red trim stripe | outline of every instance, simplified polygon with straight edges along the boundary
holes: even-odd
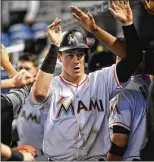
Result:
[[[88,76],[86,76],[86,78],[78,85],[74,85],[65,81],[61,76],[59,76],[61,80],[64,84],[70,85],[76,87],[77,87],[81,85],[87,80]]]
[[[130,130],[130,127],[123,123],[119,122],[114,122],[110,124],[110,126],[114,124],[121,124],[129,128]]]
[[[121,86],[116,76],[116,65],[114,68],[114,78],[118,86],[121,88]]]

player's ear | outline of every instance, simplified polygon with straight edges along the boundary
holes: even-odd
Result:
[[[57,57],[60,63],[61,61],[62,63],[62,52],[59,52]]]

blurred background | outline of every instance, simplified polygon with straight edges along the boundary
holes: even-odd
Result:
[[[21,69],[21,67],[25,68],[30,69],[27,62],[31,62],[33,66],[38,68],[41,64],[48,50],[50,45],[46,38],[45,32],[46,28],[56,17],[60,17],[62,20],[62,26],[63,30],[75,29],[80,30],[84,32],[87,38],[88,46],[91,47],[91,53],[86,65],[87,73],[94,70],[107,65],[108,66],[114,63],[115,59],[114,55],[109,51],[106,48],[103,43],[96,39],[92,34],[85,31],[76,21],[72,16],[70,6],[74,5],[78,7],[86,12],[90,11],[98,25],[105,30],[115,36],[122,38],[123,35],[120,24],[114,19],[108,10],[108,0],[98,1],[7,1],[1,0],[1,42],[6,46],[8,51],[10,55],[10,59],[16,69]],[[146,49],[149,41],[154,38],[154,17],[149,14],[145,11],[144,7],[140,0],[129,0],[133,11],[135,25],[140,36],[144,47]],[[61,66],[58,61],[55,70],[55,75],[60,74],[61,70]],[[2,68],[1,79],[7,78],[7,75]],[[37,65],[35,64],[37,61]]]

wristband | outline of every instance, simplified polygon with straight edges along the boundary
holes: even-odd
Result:
[[[133,21],[132,21],[125,23],[121,23],[122,26],[129,26],[133,24]]]
[[[51,74],[53,74],[55,69],[56,61],[57,63],[57,58],[59,47],[52,44],[49,50],[47,55],[42,64],[40,69],[44,72]]]
[[[11,149],[11,157],[7,160],[10,161],[23,161],[24,159],[23,155],[21,155],[23,154],[15,150]]]

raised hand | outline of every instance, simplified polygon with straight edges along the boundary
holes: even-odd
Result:
[[[48,26],[46,30],[46,34],[48,38],[48,40],[49,40],[51,44],[53,44],[57,46],[61,46],[60,45],[62,41],[62,30],[60,25],[59,25],[61,21],[61,19],[56,18],[53,23]]]
[[[13,87],[18,88],[16,87],[20,88],[18,87],[23,87],[27,85],[32,84],[35,80],[35,79],[30,73],[23,69],[21,71],[12,78],[11,78],[13,86]]]
[[[95,31],[97,28],[97,26],[93,17],[89,12],[87,14],[85,13],[75,6],[71,6],[72,12],[73,17],[88,31],[91,32]]]
[[[154,0],[148,0],[150,1],[144,0],[143,1],[143,5],[144,3],[145,8],[149,14],[154,15]]]
[[[123,24],[132,22],[133,20],[133,16],[132,11],[130,7],[129,0],[110,0],[110,3],[111,7],[109,9],[112,15]]]

